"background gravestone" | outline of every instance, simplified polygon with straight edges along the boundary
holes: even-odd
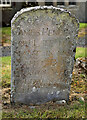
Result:
[[[68,12],[58,8],[52,7],[53,6],[49,7],[44,6],[46,7],[39,7],[29,8],[23,9],[16,14],[13,19],[11,29],[12,27],[12,50],[11,54],[12,58],[12,67],[11,88],[11,102],[23,103],[28,104],[32,103],[34,104],[38,104],[53,100],[68,100],[69,98],[70,86],[72,74],[74,60],[76,45],[76,40],[78,32],[78,21]]]

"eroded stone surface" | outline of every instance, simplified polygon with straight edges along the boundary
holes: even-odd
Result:
[[[12,54],[11,52],[12,59],[12,63],[11,94],[11,101],[14,102],[29,104],[31,103],[36,104],[40,104],[48,101],[55,100],[68,100],[69,97],[70,85],[72,75],[73,65],[75,53],[76,43],[76,39],[78,31],[78,22],[75,18],[71,16],[71,14],[61,9],[53,7],[33,7],[35,8],[30,8],[24,9],[17,13],[14,17],[12,21]]]

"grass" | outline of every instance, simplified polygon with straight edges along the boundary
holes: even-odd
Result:
[[[11,36],[11,27],[3,27],[2,30],[2,34],[9,35]]]
[[[43,106],[41,106],[43,107],[39,109],[38,107],[34,108],[35,109],[30,109],[29,106],[26,110],[26,108],[20,109],[22,108],[15,109],[17,108],[12,109],[12,111],[10,112],[3,112],[3,113],[2,117],[5,118],[37,118],[35,119],[44,118],[50,118],[48,119],[53,118],[85,118],[85,104],[82,105],[80,102],[76,102],[76,103],[71,104],[73,105],[59,106],[57,104],[55,109],[52,109],[53,105],[52,107],[52,103],[50,107],[49,105],[49,109],[48,109]],[[47,104],[46,106],[48,106]]]
[[[87,48],[79,47],[76,49],[76,53],[75,57],[76,59],[82,57],[87,57]]]
[[[87,23],[80,23],[80,29],[83,28],[87,28]]]
[[[2,57],[2,82],[1,83],[2,87],[9,87],[10,86],[11,74],[11,57]]]
[[[87,27],[87,23],[80,23],[79,31],[78,36],[78,38],[85,37],[86,34],[87,36],[87,29],[86,31]]]
[[[2,44],[5,43],[6,43],[10,44],[11,42],[11,27],[4,27],[3,26],[2,31],[0,27],[0,32],[2,32]]]

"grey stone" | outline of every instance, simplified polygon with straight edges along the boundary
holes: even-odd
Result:
[[[0,57],[5,56],[11,56],[11,47],[9,46],[2,46],[4,47],[0,46],[0,50],[1,52],[0,53]]]
[[[78,28],[79,24],[77,19],[74,17],[68,12],[62,9],[54,7],[50,7],[44,6],[42,7],[38,6],[40,7],[35,7],[23,9],[16,14],[12,20],[12,24],[11,29],[12,29],[11,48],[12,52],[11,53],[12,64],[11,89],[11,102],[21,103],[28,104],[41,104],[50,101],[57,100],[55,101],[61,100],[65,100],[66,102],[69,98],[70,86],[75,55],[76,41],[78,32]]]

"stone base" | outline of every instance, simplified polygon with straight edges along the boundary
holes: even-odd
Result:
[[[15,97],[13,102],[16,103],[21,103],[29,105],[30,104],[36,104],[37,105],[45,103],[51,101],[58,101],[63,100],[68,101],[69,99],[69,92],[67,89],[65,90],[58,91],[60,90],[56,91],[58,90],[54,88],[54,89],[43,88],[39,88],[35,90],[35,87],[34,90],[32,92],[28,93],[22,93],[18,94],[15,96],[13,97]]]

